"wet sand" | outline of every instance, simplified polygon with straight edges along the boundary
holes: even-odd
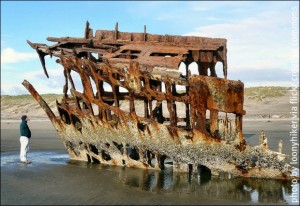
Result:
[[[90,205],[94,204],[99,205],[189,205],[248,205],[259,204],[263,205],[270,204],[292,204],[289,198],[290,184],[271,180],[253,180],[218,178],[205,179],[195,176],[189,176],[185,174],[179,174],[173,175],[167,171],[163,172],[150,171],[138,169],[106,166],[70,161],[62,144],[55,130],[49,121],[30,121],[29,125],[32,131],[32,137],[30,143],[30,150],[28,155],[32,163],[27,165],[19,163],[19,121],[1,121],[1,204],[48,205],[63,205],[67,204]],[[290,121],[265,121],[245,121],[243,127],[245,137],[248,144],[257,145],[259,133],[263,129],[268,137],[270,149],[276,150],[279,139],[283,139],[283,153],[291,155],[291,146],[289,134],[290,130]]]

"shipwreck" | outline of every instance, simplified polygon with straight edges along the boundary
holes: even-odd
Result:
[[[146,25],[142,33],[123,32],[119,31],[117,22],[114,30],[98,30],[94,33],[87,21],[83,38],[67,37],[48,37],[47,41],[56,42],[51,46],[27,41],[30,46],[35,49],[40,59],[45,75],[49,78],[45,62],[45,56],[56,57],[56,62],[62,65],[62,74],[65,79],[61,101],[56,100],[58,116],[54,113],[35,89],[28,81],[24,79],[23,84],[45,111],[59,135],[71,159],[96,163],[140,168],[161,170],[165,168],[167,158],[174,172],[200,172],[204,170],[209,170],[213,176],[223,172],[235,176],[282,179],[292,179],[291,165],[285,163],[286,155],[269,149],[263,145],[251,146],[247,144],[244,138],[242,129],[243,117],[246,113],[243,109],[244,97],[244,85],[241,81],[227,80],[227,39],[189,36],[159,35],[146,33]],[[199,73],[191,75],[189,66],[193,62],[197,63]],[[222,77],[217,77],[215,66],[219,62],[223,65]],[[185,72],[179,71],[179,64],[185,64]],[[74,74],[79,75],[81,82],[74,81]],[[179,113],[179,107],[184,108],[183,112]],[[80,92],[79,87],[84,88]]]

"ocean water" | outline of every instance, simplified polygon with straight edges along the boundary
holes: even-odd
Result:
[[[89,205],[93,204],[100,205],[225,205],[253,205],[257,204],[264,205],[268,204],[273,205],[283,205],[296,204],[291,197],[293,194],[292,181],[287,181],[249,178],[233,178],[225,174],[218,177],[212,176],[208,174],[191,174],[173,173],[171,167],[166,167],[165,171],[148,170],[140,169],[89,163],[69,160],[68,155],[62,152],[33,151],[28,154],[33,163],[26,165],[19,162],[19,154],[15,152],[1,152],[1,204],[49,205],[50,204],[64,205],[68,204]],[[299,199],[299,182],[297,188]]]

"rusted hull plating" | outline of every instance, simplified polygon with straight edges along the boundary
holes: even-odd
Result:
[[[246,144],[242,133],[243,99],[244,93],[243,82],[227,80],[226,45],[226,40],[195,37],[164,36],[147,34],[145,29],[144,33],[129,33],[119,32],[117,24],[115,31],[109,31],[97,30],[94,38],[92,31],[87,23],[84,38],[47,38],[58,43],[52,46],[28,42],[38,53],[46,75],[48,75],[45,65],[44,56],[49,55],[58,57],[57,62],[63,66],[63,72],[66,82],[63,90],[64,95],[61,101],[56,103],[60,116],[55,116],[51,110],[29,82],[24,80],[23,84],[46,112],[61,138],[68,152],[71,159],[114,165],[152,169],[164,169],[164,162],[167,158],[173,161],[173,171],[184,172],[198,172],[204,167],[210,168],[212,175],[227,172],[235,176],[287,179],[291,178],[291,167],[284,162],[286,155],[258,146],[253,147]],[[72,76],[75,72],[79,75],[82,82],[83,92],[77,91]],[[193,62],[198,62],[199,75],[189,75],[188,65]],[[215,66],[217,62],[222,62],[224,78],[216,77]],[[185,106],[185,116],[179,117],[177,108],[180,103]],[[186,63],[186,74],[182,75],[178,70],[178,66],[182,62]],[[137,108],[139,103],[143,103],[143,116]],[[236,116],[231,121],[227,117],[227,112]],[[110,85],[112,91],[106,91],[104,84]],[[224,119],[219,118],[220,111],[226,114]],[[98,58],[93,57],[92,53],[98,53]],[[184,91],[176,91],[179,85]],[[211,72],[208,77],[208,68]],[[124,104],[129,109],[124,109]]]

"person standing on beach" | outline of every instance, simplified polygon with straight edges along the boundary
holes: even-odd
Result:
[[[26,164],[30,163],[29,159],[28,161],[27,158],[27,153],[29,149],[29,140],[31,137],[31,132],[29,128],[27,123],[29,120],[27,116],[25,115],[24,114],[21,118],[22,121],[20,125],[20,136],[21,134],[20,141],[21,146],[20,149],[20,158],[21,162],[25,163]]]

